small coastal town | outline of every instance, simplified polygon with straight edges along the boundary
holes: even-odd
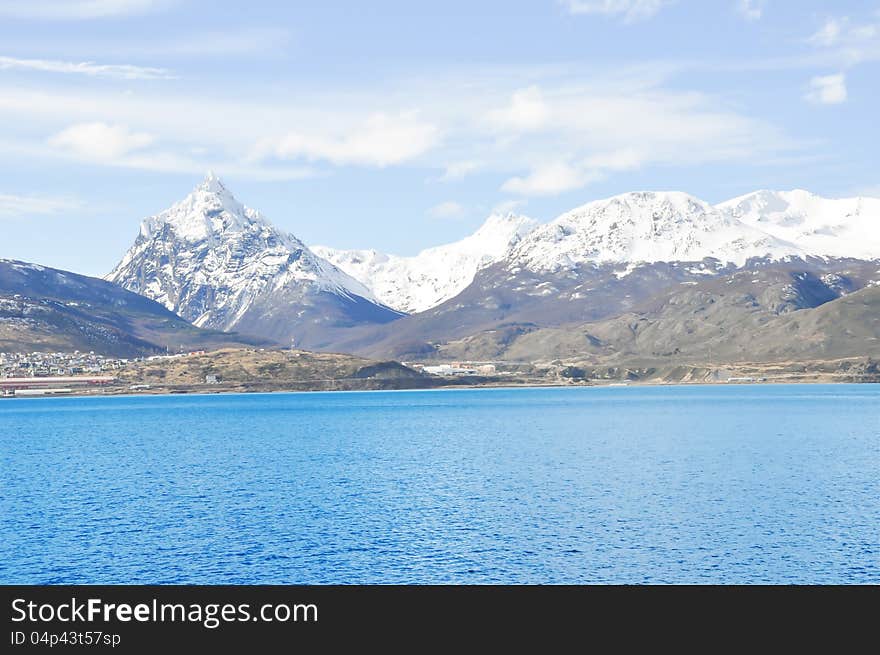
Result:
[[[92,352],[46,352],[12,353],[0,352],[0,397],[59,395],[83,392],[87,388],[102,388],[118,382],[123,371],[139,363],[201,354],[205,351],[131,358],[115,358]],[[129,390],[149,389],[149,385],[132,385]]]
[[[51,353],[36,352],[26,353],[0,353],[0,378],[37,377],[70,376],[110,373],[124,368],[129,363],[129,359],[112,358],[91,352],[87,353],[77,351],[70,353],[61,352]]]

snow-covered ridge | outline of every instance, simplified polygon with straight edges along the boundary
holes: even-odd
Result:
[[[875,259],[880,257],[880,199],[864,197],[836,199],[827,199],[803,190],[796,190],[784,192],[761,190],[720,203],[717,207],[744,223],[795,243],[809,253],[829,257],[850,257],[860,259]]]
[[[467,287],[481,268],[504,259],[513,271],[519,266],[540,272],[572,268],[585,263],[620,263],[626,272],[641,263],[691,261],[713,258],[727,264],[744,265],[749,258],[834,257],[880,259],[880,198],[825,199],[801,190],[786,192],[760,191],[715,205],[681,192],[632,192],[587,203],[543,225],[522,217],[491,217],[477,233],[459,242],[425,250],[414,257],[400,257],[371,250],[342,251],[318,246],[314,250],[369,287],[382,302],[407,312],[424,311],[454,296]]]
[[[533,232],[511,254],[511,264],[537,271],[551,271],[573,267],[585,263],[621,263],[628,264],[683,261],[700,261],[708,256],[741,265],[750,257],[765,256],[780,257],[803,254],[796,245],[782,241],[768,233],[746,225],[696,197],[680,192],[633,192],[591,202],[568,212]]]
[[[374,250],[338,250],[324,246],[313,246],[312,250],[369,287],[379,301],[393,308],[410,313],[427,310],[458,294],[471,283],[479,270],[503,258],[509,250],[539,224],[527,217],[512,214],[500,215],[496,214],[489,217],[477,231],[460,241],[427,249],[411,257],[384,254]]]
[[[353,299],[359,297],[375,301],[372,293],[362,284],[312,252],[297,238],[276,228],[258,212],[239,203],[217,177],[210,174],[185,198],[168,209],[142,221],[139,236],[118,265],[106,278],[130,290],[153,299],[199,326],[230,330],[257,298],[271,292],[296,287],[312,293],[330,293]]]

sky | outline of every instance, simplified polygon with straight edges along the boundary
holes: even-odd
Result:
[[[346,248],[370,248],[405,255],[468,235],[492,213],[513,211],[544,221],[592,200],[634,190],[681,190],[714,203],[758,189],[804,188],[824,196],[880,195],[878,107],[880,99],[880,0],[819,2],[808,0],[513,0],[249,2],[186,0],[0,0],[0,255],[97,276],[107,274],[134,240],[140,220],[182,199],[212,169],[242,201],[307,243]]]

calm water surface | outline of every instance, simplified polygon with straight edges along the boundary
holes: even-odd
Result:
[[[795,385],[771,386],[540,389],[0,400],[0,583],[380,583],[793,582],[880,583],[880,385]]]

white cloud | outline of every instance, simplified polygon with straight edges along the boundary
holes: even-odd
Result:
[[[829,47],[837,44],[843,31],[845,19],[829,18],[822,26],[819,30],[810,37],[809,41],[815,45],[820,46]]]
[[[851,66],[862,62],[880,59],[880,23],[875,19],[880,18],[880,14],[876,14],[874,21],[856,22],[847,17],[831,17],[807,40],[814,46],[827,49],[835,49],[844,60],[846,65]]]
[[[461,218],[465,213],[465,208],[457,202],[451,201],[445,201],[434,206],[427,210],[427,213],[430,217],[440,219],[450,219]]]
[[[862,22],[856,22],[847,17],[829,17],[807,42],[820,49],[827,61],[821,63],[823,67],[836,67],[844,71],[857,65],[880,60],[880,11],[874,11],[873,18]],[[809,89],[805,97],[808,101],[819,104],[840,104],[847,101],[848,94],[844,72],[839,74],[813,77],[809,83]]]
[[[471,160],[454,162],[446,166],[445,172],[440,178],[441,181],[450,181],[459,180],[479,170],[484,165],[480,162]]]
[[[820,104],[841,104],[847,100],[847,90],[844,73],[832,75],[813,77],[810,81],[810,89],[806,97],[812,102]]]
[[[80,202],[67,198],[56,198],[33,196],[26,196],[0,193],[0,218],[18,218],[36,215],[49,215],[76,208],[80,206]]]
[[[98,64],[91,62],[74,62],[53,60],[31,59],[23,59],[4,56],[0,56],[0,70],[23,70],[56,73],[85,75],[95,77],[106,77],[130,80],[143,79],[173,79],[172,75],[166,69],[135,66],[130,65]]]
[[[397,114],[374,113],[361,124],[340,135],[329,136],[314,132],[289,132],[272,145],[264,140],[256,150],[256,159],[271,154],[283,159],[293,159],[302,158],[314,161],[323,160],[339,165],[369,165],[381,167],[399,164],[419,157],[436,145],[439,139],[439,129],[432,124],[421,120],[416,112],[405,112]]]
[[[552,195],[581,188],[601,177],[597,172],[578,167],[565,162],[556,162],[534,168],[526,177],[513,177],[504,182],[501,188],[502,191],[523,195]]]
[[[0,15],[19,18],[55,20],[74,20],[104,18],[144,13],[171,5],[173,0],[0,0]]]
[[[487,116],[489,123],[496,129],[515,131],[525,131],[541,129],[549,119],[550,112],[543,99],[540,89],[536,85],[523,89],[517,90],[512,96],[508,106],[490,111]]]
[[[145,147],[153,143],[154,138],[151,134],[133,132],[125,125],[111,125],[100,122],[74,124],[49,139],[49,145],[68,151],[87,159],[104,160],[114,160],[131,152]]]
[[[513,142],[506,141],[494,144],[497,151],[496,167],[521,169],[504,183],[502,190],[524,195],[559,193],[582,187],[615,172],[630,171],[653,165],[685,166],[732,160],[742,161],[790,150],[794,147],[776,128],[762,122],[723,108],[718,99],[702,94],[626,84],[609,88],[574,87],[566,86],[546,89],[543,95],[552,118],[540,134],[522,134]]]
[[[518,195],[563,192],[617,172],[656,166],[684,167],[729,161],[750,162],[786,156],[803,148],[772,125],[730,107],[723,97],[664,87],[667,70],[649,69],[597,80],[559,70],[526,74],[521,70],[457,73],[428,80],[399,80],[382,85],[321,92],[300,89],[297,95],[248,93],[228,94],[225,88],[168,89],[145,84],[129,95],[107,88],[76,84],[42,87],[0,82],[0,153],[8,157],[59,158],[158,171],[195,173],[211,168],[239,176],[286,179],[330,173],[334,165],[386,166],[412,164],[448,172],[440,179],[457,179],[476,170],[508,181],[505,187]],[[129,140],[133,130],[115,133],[99,128],[108,138],[67,133],[58,145],[50,145],[44,135],[67,131],[71,125],[94,124],[105,126],[136,126],[140,139]],[[533,104],[540,98],[540,113],[516,112],[503,114],[505,125],[522,129],[504,132],[486,118],[501,109]],[[143,136],[156,137],[148,149]]]
[[[763,0],[738,0],[736,8],[739,14],[747,21],[753,21],[760,20],[763,15],[763,10],[764,4]]]
[[[560,0],[571,14],[596,14],[610,16],[622,16],[625,22],[633,22],[650,18],[657,14],[663,7],[672,4],[676,0]]]

